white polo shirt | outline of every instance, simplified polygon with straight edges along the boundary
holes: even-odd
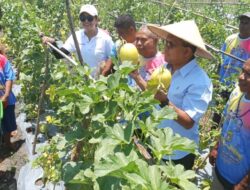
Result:
[[[84,62],[90,66],[90,68],[98,68],[101,63],[101,62],[105,61],[110,57],[113,44],[113,42],[110,36],[101,29],[98,28],[98,32],[97,35],[93,37],[89,40],[85,33],[84,34],[84,29],[82,29],[78,31],[76,31],[76,35],[83,60]],[[76,52],[76,48],[74,42],[72,34],[66,41],[62,47],[64,48],[71,53],[72,53]]]

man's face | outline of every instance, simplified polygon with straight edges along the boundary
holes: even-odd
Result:
[[[250,96],[250,59],[247,59],[249,60],[245,63],[239,76],[239,86],[241,91],[247,93],[248,96]]]
[[[141,31],[138,31],[136,35],[136,42],[135,44],[138,50],[141,55],[147,58],[153,57],[156,54],[157,50],[157,43],[156,39],[152,39],[154,38],[148,36],[145,32]]]
[[[240,37],[244,39],[250,37],[250,18],[246,17],[244,17],[244,16],[240,18],[239,29]]]
[[[80,16],[80,20],[82,24],[82,25],[86,32],[90,31],[95,30],[97,25],[98,21],[96,16],[92,16],[87,13],[83,12]]]
[[[165,57],[165,61],[172,65],[180,65],[178,64],[183,63],[183,55],[186,47],[184,47],[184,42],[180,39],[172,35],[168,35],[165,41],[165,53],[164,51]]]

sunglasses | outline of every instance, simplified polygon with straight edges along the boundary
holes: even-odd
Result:
[[[86,15],[82,14],[79,16],[80,21],[83,22],[87,20],[88,22],[92,22],[94,19],[94,17],[90,15]]]

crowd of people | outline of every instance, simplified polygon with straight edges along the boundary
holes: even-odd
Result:
[[[140,55],[140,68],[130,73],[129,77],[140,90],[145,90],[151,74],[158,67],[163,66],[171,71],[172,79],[168,91],[158,90],[155,95],[155,99],[159,100],[159,109],[165,106],[172,107],[177,114],[176,120],[163,120],[158,127],[163,128],[168,127],[172,128],[175,133],[188,138],[199,144],[199,121],[205,113],[212,99],[213,87],[212,81],[204,70],[200,67],[197,57],[201,57],[207,59],[213,59],[213,55],[207,50],[199,30],[194,20],[182,21],[163,26],[159,26],[151,24],[144,25],[137,30],[135,22],[130,15],[122,15],[116,18],[114,26],[120,39],[114,43],[108,32],[98,27],[98,10],[92,5],[87,4],[81,7],[79,15],[79,19],[83,28],[75,33],[78,41],[83,61],[93,69],[92,76],[96,78],[100,75],[106,76],[113,72],[113,65],[111,57],[118,59],[119,54],[119,50],[123,43],[131,43],[135,45]],[[213,190],[227,189],[238,190],[245,190],[250,189],[250,152],[248,148],[250,142],[250,50],[250,12],[239,15],[239,33],[228,37],[222,47],[222,51],[236,56],[244,60],[244,63],[222,53],[222,58],[223,62],[219,70],[220,82],[228,85],[235,84],[235,89],[233,92],[227,91],[222,94],[227,99],[229,99],[222,114],[224,119],[220,138],[217,144],[211,152],[209,158],[210,163],[214,166],[214,179],[212,187]],[[14,76],[11,66],[5,55],[1,52],[0,58],[1,68],[0,82],[4,90],[1,96],[2,103],[8,101],[8,105],[4,110],[4,116],[2,124],[6,137],[5,141],[10,146],[9,142],[10,132],[16,129],[14,114],[15,97],[11,91],[11,87]],[[161,159],[165,162],[171,161],[175,164],[181,164],[187,169],[192,169],[196,155],[181,151],[176,151],[170,156],[164,155]],[[51,42],[63,52],[68,55],[76,51],[75,43],[71,35],[61,47],[58,46],[57,41],[53,38],[46,36],[42,38],[43,43]],[[158,44],[159,38],[163,40],[165,44],[164,51],[158,50]],[[63,56],[55,51],[52,52],[58,58],[63,58]],[[238,82],[232,78],[233,75],[238,75]]]

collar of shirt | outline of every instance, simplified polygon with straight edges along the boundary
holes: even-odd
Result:
[[[239,32],[238,35],[237,34],[239,41],[245,41],[250,40],[250,37],[246,38],[244,38],[244,39],[239,36]]]
[[[193,68],[197,66],[196,60],[195,58],[193,59],[189,62],[179,69],[175,71],[175,72],[173,75],[177,74],[176,73],[180,73],[183,78],[185,78],[185,76],[187,76],[193,69]],[[168,64],[167,67],[171,72],[172,68],[170,64]]]
[[[96,39],[97,38],[101,37],[100,29],[98,27],[97,30],[98,30],[96,35],[94,36],[89,40],[88,36],[85,34],[84,29],[82,29],[83,33],[82,31],[83,39],[82,37],[83,41],[83,45],[84,44],[91,42],[91,41]]]

